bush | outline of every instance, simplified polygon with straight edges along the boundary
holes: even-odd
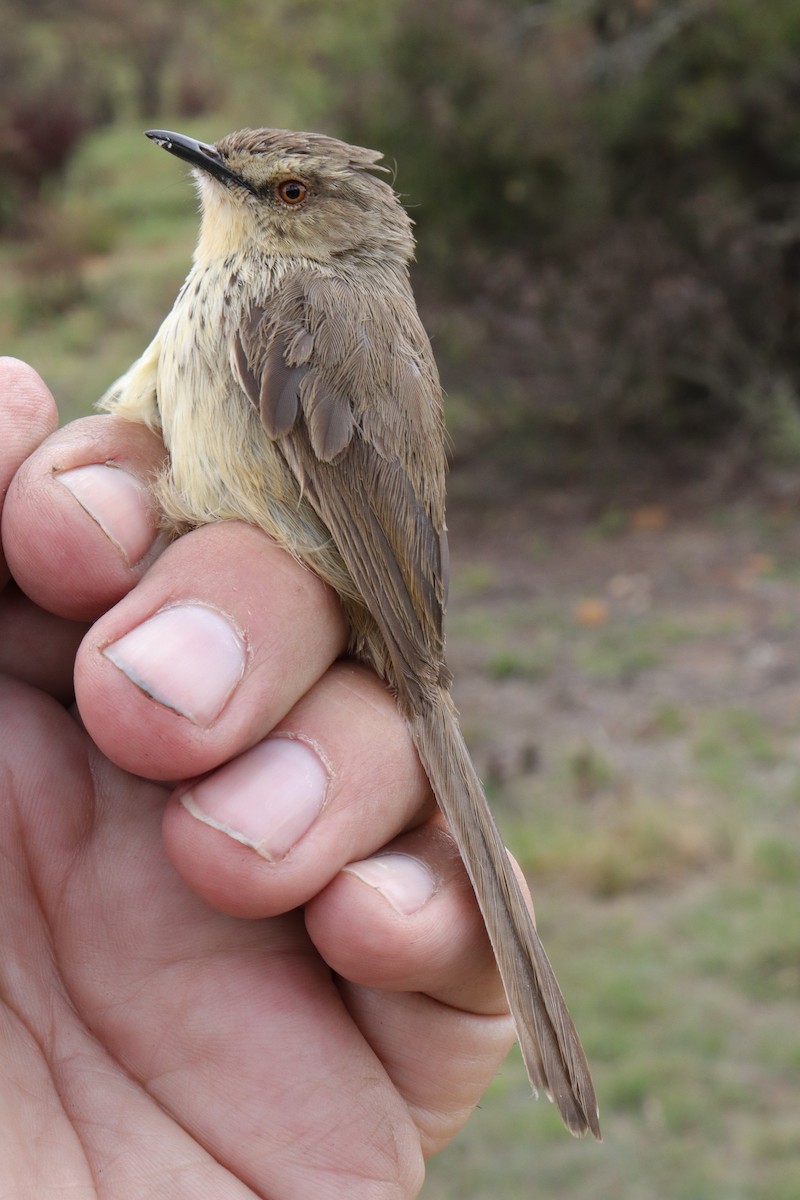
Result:
[[[486,427],[522,430],[551,442],[561,429],[581,466],[622,446],[704,464],[709,448],[723,446],[758,455],[786,422],[787,394],[796,405],[800,382],[797,346],[800,269],[800,124],[795,120],[800,83],[800,3],[762,6],[753,0],[599,0],[591,5],[484,0],[402,0],[383,57],[346,93],[340,109],[350,137],[386,148],[400,163],[399,187],[416,207],[425,292],[435,275],[440,303],[468,295],[458,319],[441,322],[445,342],[468,330],[447,376],[456,388],[483,376]],[[516,398],[498,418],[498,391]]]

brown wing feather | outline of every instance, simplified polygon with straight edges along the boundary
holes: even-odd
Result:
[[[258,391],[260,416],[269,436],[274,440],[290,432],[294,426],[299,413],[301,384],[308,371],[308,367],[304,365],[292,367],[286,362],[283,338],[275,334],[265,357]]]
[[[337,393],[318,371],[300,367],[307,373],[300,395],[311,445],[317,457],[323,462],[332,462],[349,444],[354,433],[354,421],[352,409],[347,397]]]
[[[440,571],[438,545],[428,516],[420,512],[417,505],[407,505],[409,490],[407,478],[398,463],[380,459],[362,439],[355,440],[335,464],[317,462],[308,437],[300,429],[283,443],[283,452],[297,477],[305,480],[304,492],[328,529],[386,643],[394,669],[394,686],[413,711],[420,711],[426,698],[443,680],[442,606],[436,598],[432,576]],[[423,592],[428,603],[422,618],[411,592]],[[413,590],[409,583],[409,565],[413,558],[415,576]],[[424,557],[435,544],[434,559]],[[392,511],[390,497],[398,501]]]
[[[242,388],[254,406],[258,411],[260,404],[260,387],[258,381],[250,367],[240,332],[236,331],[233,340],[233,351],[232,358],[235,370]]]
[[[370,307],[340,278],[319,276],[317,272],[298,275],[283,285],[276,308],[244,323],[239,333],[249,374],[257,382],[265,430],[281,449],[308,500],[322,519],[387,645],[399,692],[416,711],[426,691],[444,680],[443,610],[447,569],[443,482],[424,478],[421,465],[434,456],[424,439],[441,434],[441,424],[424,424],[428,414],[436,413],[439,397],[435,374],[428,372],[428,382],[437,392],[422,394],[425,378],[408,347],[402,322],[410,318],[405,310],[376,323]],[[386,437],[379,411],[387,411],[393,424]],[[383,334],[376,344],[375,328]]]

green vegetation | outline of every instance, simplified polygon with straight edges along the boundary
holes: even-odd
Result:
[[[61,181],[58,196],[48,203],[49,220],[31,243],[0,243],[0,330],[5,348],[36,365],[54,392],[65,418],[85,412],[120,372],[144,349],[171,303],[189,264],[197,227],[192,190],[166,157],[147,153],[152,147],[137,128],[105,130],[88,139],[74,155]],[[141,181],[147,180],[146,196]]]
[[[722,455],[741,468],[760,462],[796,465],[800,451],[796,211],[800,172],[800,139],[795,118],[795,67],[800,47],[800,0],[766,7],[755,0],[543,0],[343,0],[334,7],[321,1],[200,0],[189,10],[175,3],[78,0],[70,5],[1,0],[5,39],[0,58],[0,228],[6,232],[0,262],[24,272],[25,297],[3,297],[2,333],[34,351],[49,341],[64,340],[51,379],[73,392],[87,348],[121,366],[137,338],[98,338],[90,314],[103,303],[102,281],[88,276],[84,259],[125,257],[137,241],[144,275],[182,261],[177,242],[164,240],[170,213],[191,208],[176,175],[131,141],[146,124],[177,125],[211,138],[234,126],[257,123],[316,126],[383,149],[417,221],[420,248],[417,284],[436,343],[462,449],[486,447],[517,477],[535,467],[539,477],[616,479],[660,464],[694,474]],[[153,322],[167,287],[131,299],[130,324]]]
[[[679,522],[640,536],[630,515],[619,509],[612,538],[597,538],[596,526],[549,523],[540,531],[535,562],[522,580],[519,550],[531,540],[523,530],[497,550],[490,516],[476,561],[456,573],[450,643],[461,709],[506,835],[531,879],[541,928],[594,1064],[604,1121],[603,1147],[567,1144],[548,1105],[532,1107],[519,1058],[513,1055],[464,1138],[432,1166],[428,1194],[434,1197],[614,1196],[627,1200],[715,1200],[722,1196],[786,1200],[800,1190],[800,1152],[792,1109],[800,1084],[800,889],[800,685],[796,682],[800,635],[792,617],[800,598],[791,566],[800,551],[797,529],[745,504],[729,511],[721,534],[715,514],[689,530]],[[752,656],[774,638],[786,670],[754,681]],[[685,555],[714,550],[714,571],[691,578]],[[635,558],[639,575],[621,577],[618,564]]]

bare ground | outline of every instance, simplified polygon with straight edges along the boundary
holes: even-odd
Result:
[[[508,508],[460,506],[450,516],[454,581],[451,589],[448,648],[464,723],[484,772],[501,778],[542,765],[556,746],[580,740],[594,746],[635,782],[660,781],[674,772],[679,755],[674,739],[655,739],[653,722],[674,716],[674,735],[692,736],[692,722],[716,709],[744,710],[783,734],[800,727],[800,514],[786,503],[742,502],[701,509],[682,500],[599,512],[587,497],[551,494],[532,496],[528,504]]]
[[[800,1076],[800,525],[793,500],[762,496],[710,504],[686,495],[613,507],[577,493],[531,493],[528,503],[487,503],[455,476],[450,518],[453,562],[448,644],[464,728],[507,839],[529,873],[543,935],[593,1064],[606,1140],[601,1147],[573,1144],[546,1106],[532,1104],[518,1061],[511,1061],[466,1132],[432,1167],[425,1195],[434,1200],[559,1196],[647,1200],[700,1200],[753,1196],[784,1200],[800,1195],[800,1150],[796,1123]]]

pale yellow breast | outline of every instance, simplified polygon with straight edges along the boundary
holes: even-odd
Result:
[[[256,284],[242,264],[230,263],[203,268],[197,265],[190,274],[173,309],[162,326],[157,373],[157,395],[164,440],[170,454],[170,467],[158,486],[158,500],[169,522],[177,529],[229,519],[241,519],[262,528],[338,588],[348,591],[343,564],[319,518],[300,494],[300,488],[279,451],[266,434],[258,412],[240,386],[231,362],[232,339],[248,305],[253,302],[264,305],[279,279],[262,271]]]

